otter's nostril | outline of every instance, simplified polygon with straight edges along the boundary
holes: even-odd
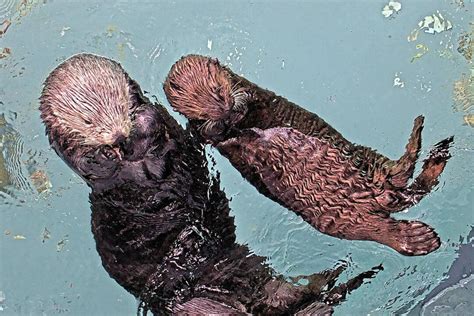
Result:
[[[118,146],[120,147],[126,142],[127,138],[123,133],[116,133],[113,138],[115,139],[114,143],[111,145],[115,147]]]

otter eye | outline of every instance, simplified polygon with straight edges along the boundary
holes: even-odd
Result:
[[[88,120],[84,120],[84,123],[88,125],[91,125],[92,123],[92,122]]]

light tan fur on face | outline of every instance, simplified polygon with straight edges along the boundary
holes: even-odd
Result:
[[[226,69],[220,65],[218,61],[206,57],[194,55],[189,55],[178,61],[172,68],[165,82],[164,87],[165,92],[172,106],[179,112],[183,114],[188,118],[192,119],[211,120],[216,121],[225,118],[234,104],[233,90]]]
[[[40,101],[41,116],[47,127],[51,130],[55,130],[69,139],[84,145],[98,145],[113,144],[116,138],[120,135],[128,137],[131,127],[131,121],[129,115],[129,110],[131,102],[127,77],[121,66],[117,63],[104,57],[88,54],[79,54],[70,58],[57,67],[49,76],[45,82]]]

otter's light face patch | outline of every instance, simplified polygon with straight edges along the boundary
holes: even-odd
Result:
[[[81,54],[72,57],[56,68],[47,78],[41,98],[41,115],[49,130],[56,130],[70,139],[86,145],[112,145],[119,136],[129,137],[131,124],[129,112],[131,102],[127,76],[119,64],[106,58],[89,54]]]

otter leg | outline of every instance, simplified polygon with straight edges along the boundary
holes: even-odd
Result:
[[[404,255],[410,256],[425,255],[439,248],[440,244],[440,240],[433,228],[421,222],[416,221],[398,220],[393,219],[386,213],[378,213],[362,212],[355,210],[344,210],[342,211],[327,211],[312,221],[311,221],[318,230],[326,234],[343,239],[354,240],[368,240],[375,241],[388,246],[394,249]]]
[[[449,147],[453,141],[453,137],[450,137],[436,144],[429,154],[428,158],[424,160],[421,173],[416,178],[410,186],[402,188],[394,188],[386,189],[384,195],[379,198],[384,200],[382,203],[384,211],[395,212],[401,211],[416,204],[432,190],[439,182],[439,177],[444,169],[448,160],[451,156],[449,153]]]
[[[310,303],[314,301],[321,302],[322,295],[326,293],[328,289],[333,288],[339,276],[345,269],[347,265],[339,265],[338,267],[309,275],[301,275],[294,277],[290,277],[291,283],[281,278],[277,278],[268,282],[265,286],[265,298],[263,302],[263,309],[255,309],[252,311],[256,314],[272,315],[275,314],[293,314],[292,311],[300,311]],[[309,282],[305,285],[300,284],[301,279]]]
[[[407,185],[409,179],[412,178],[421,147],[421,133],[423,128],[424,116],[419,116],[415,119],[413,128],[407,145],[406,146],[406,150],[402,157],[398,160],[395,163],[389,170],[389,180],[392,185],[397,188],[405,188]]]
[[[453,141],[453,136],[443,140],[436,144],[429,154],[428,158],[424,162],[421,172],[413,182],[407,189],[408,192],[412,194],[414,205],[418,202],[439,183],[439,177],[443,170],[448,160],[451,156],[449,153],[449,147]]]
[[[436,144],[430,152],[428,157],[423,164],[421,173],[416,178],[411,185],[406,188],[398,190],[386,190],[386,196],[390,195],[391,203],[390,207],[387,206],[383,209],[390,212],[397,212],[403,210],[416,204],[432,190],[439,182],[439,177],[443,171],[449,158],[452,156],[449,153],[449,147],[453,141],[453,137],[450,137]]]
[[[346,265],[340,265],[333,269],[326,270],[322,272],[309,275],[301,275],[294,277],[290,277],[291,282],[296,283],[301,282],[299,281],[303,279],[309,283],[304,286],[299,286],[305,288],[313,295],[319,295],[323,292],[325,288],[333,288],[338,278],[342,272],[346,269]]]
[[[331,279],[326,284],[316,283],[319,290],[319,292],[314,292],[316,301],[308,305],[305,301],[306,308],[305,306],[302,310],[300,306],[295,314],[296,315],[332,315],[332,307],[330,306],[336,305],[343,301],[348,294],[359,287],[364,283],[365,279],[374,278],[377,273],[383,269],[382,265],[373,268],[358,275],[344,283],[339,284],[334,287],[335,282],[340,273],[344,270],[345,266],[341,266],[336,269],[323,272],[323,276],[327,272]],[[327,286],[327,290],[320,297],[319,293]],[[309,281],[308,288],[310,286],[313,281]]]

